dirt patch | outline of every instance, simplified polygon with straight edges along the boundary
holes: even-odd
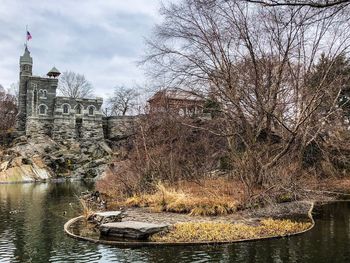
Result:
[[[124,220],[131,221],[141,221],[153,223],[163,223],[172,224],[188,222],[217,222],[236,223],[255,224],[264,218],[277,218],[300,217],[307,217],[312,204],[309,202],[289,202],[291,203],[280,204],[255,210],[246,210],[237,212],[233,214],[217,216],[192,216],[187,214],[183,214],[167,212],[161,212],[157,213],[153,212],[148,208],[128,208],[124,210],[127,214]]]

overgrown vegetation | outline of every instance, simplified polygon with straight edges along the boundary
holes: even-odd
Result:
[[[201,130],[187,126],[184,127],[183,118],[166,114],[157,114],[153,115],[149,115],[140,120],[137,133],[133,137],[127,150],[124,156],[111,165],[106,179],[97,183],[97,187],[102,191],[114,196],[127,197],[154,192],[157,182],[163,182],[167,185],[175,185],[181,181],[194,182],[200,185],[203,178],[209,178],[217,172],[222,160],[227,155],[227,142],[225,138],[213,134],[205,130]],[[212,126],[216,125],[215,121],[211,122],[207,122],[197,119],[193,119],[192,123],[204,127],[207,125]]]
[[[79,198],[80,206],[82,212],[81,213],[85,220],[86,221],[93,215],[95,211],[90,203],[82,198]]]
[[[155,235],[151,237],[151,241],[164,242],[207,242],[214,241],[218,242],[223,241],[232,241],[244,239],[250,239],[280,236],[289,235],[309,229],[311,227],[311,223],[301,222],[295,222],[288,220],[282,220],[264,219],[256,226],[241,224],[236,224],[220,222],[201,222],[181,223],[175,224],[169,232],[161,233]]]
[[[0,85],[0,118],[1,122],[0,129],[0,135],[2,135],[13,130],[15,123],[15,119],[17,112],[16,97],[7,91]]]
[[[284,202],[307,198],[308,193],[302,190],[305,188],[312,189],[318,184],[306,185],[310,177],[317,179],[326,178],[333,174],[340,176],[347,167],[349,158],[345,156],[345,151],[334,148],[325,152],[330,154],[328,159],[324,159],[324,148],[320,150],[309,148],[302,154],[301,165],[298,164],[298,159],[294,158],[286,159],[270,170],[270,179],[263,185],[257,184],[247,187],[246,178],[241,176],[241,172],[250,173],[254,167],[249,161],[248,153],[242,148],[233,153],[229,146],[229,141],[225,138],[207,131],[209,127],[220,124],[220,119],[205,120],[180,118],[176,116],[166,115],[146,116],[140,123],[139,129],[130,142],[128,148],[120,158],[110,166],[105,178],[97,182],[97,189],[108,194],[113,200],[114,206],[125,206],[148,207],[153,211],[164,211],[182,213],[189,213],[193,215],[222,215],[229,214],[241,209],[262,207],[267,203]],[[235,161],[232,155],[238,155],[240,162]],[[315,154],[316,150],[322,154]]]
[[[222,193],[211,193],[203,188],[201,188],[204,192],[196,195],[192,192],[185,192],[182,190],[178,190],[170,189],[159,183],[157,186],[157,191],[153,194],[145,194],[128,198],[125,202],[125,205],[129,206],[144,207],[150,207],[153,211],[158,212],[163,211],[181,213],[188,213],[191,215],[202,215],[206,216],[231,214],[239,209],[239,202],[233,199],[233,196]],[[213,187],[214,183],[210,186]]]
[[[141,122],[123,166],[111,172],[109,182],[113,181],[120,196],[128,197],[154,194],[157,182],[175,186],[179,181],[198,182],[211,177],[214,170],[224,172],[228,182],[241,181],[244,207],[270,201],[296,200],[306,196],[299,191],[305,188],[305,179],[313,177],[320,179],[348,175],[350,170],[349,139],[349,67],[348,53],[350,36],[347,5],[316,9],[310,6],[276,5],[263,5],[245,1],[206,1],[184,0],[177,3],[163,5],[161,13],[165,19],[156,28],[154,36],[148,40],[149,48],[145,61],[149,75],[154,77],[154,81],[161,80],[163,86],[184,88],[205,95],[208,99],[203,111],[212,116],[210,120],[201,118],[183,118],[162,112],[145,117]]]

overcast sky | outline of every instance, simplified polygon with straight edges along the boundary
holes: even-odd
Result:
[[[84,74],[94,87],[96,95],[106,97],[112,90],[114,86],[122,84],[126,85],[143,84],[145,79],[142,69],[138,68],[136,63],[142,56],[145,49],[144,38],[150,35],[153,28],[160,18],[158,14],[160,4],[159,0],[40,0],[1,0],[0,15],[0,82],[5,88],[9,88],[11,84],[18,81],[19,57],[24,53],[25,29],[27,23],[33,39],[29,41],[29,49],[34,60],[33,74],[43,76],[54,66],[61,71],[70,70]]]

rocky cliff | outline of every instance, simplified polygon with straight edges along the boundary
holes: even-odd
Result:
[[[15,139],[10,147],[0,150],[0,182],[15,182],[38,181],[56,178],[65,178],[69,177],[82,178],[93,178],[103,173],[112,154],[111,150],[103,140],[99,141],[93,140],[70,141],[58,142],[53,140],[48,136],[42,135],[37,137],[22,136]]]

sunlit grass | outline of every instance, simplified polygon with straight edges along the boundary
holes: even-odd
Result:
[[[181,213],[188,213],[191,215],[224,215],[233,213],[237,210],[239,203],[230,196],[223,195],[201,196],[195,196],[189,193],[164,187],[164,185],[159,183],[157,186],[157,191],[153,194],[147,194],[139,196],[134,196],[126,200],[125,205],[139,207],[150,207],[155,212],[159,212],[163,211]]]
[[[91,207],[87,201],[81,198],[79,198],[80,205],[82,210],[82,214],[85,220],[88,220],[94,213],[95,212]]]
[[[151,237],[151,241],[162,242],[191,242],[232,241],[244,239],[251,239],[278,236],[282,236],[291,234],[306,230],[311,227],[311,223],[303,222],[294,222],[290,220],[281,220],[265,219],[260,222],[260,224],[255,226],[242,224],[235,224],[223,222],[198,222],[180,223],[176,224],[167,232],[159,233]]]

